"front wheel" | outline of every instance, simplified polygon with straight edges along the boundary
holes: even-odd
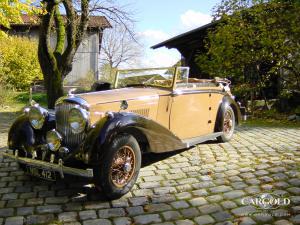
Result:
[[[104,193],[107,198],[111,199],[115,199],[119,198],[129,192],[135,183],[138,176],[141,165],[141,153],[139,145],[135,138],[131,135],[123,134],[116,137],[105,151],[103,159],[98,166],[94,168],[95,176],[95,181],[96,187]]]
[[[229,142],[232,137],[234,132],[235,126],[235,115],[233,110],[231,106],[227,106],[224,111],[223,116],[222,126],[223,130],[222,129],[223,134],[221,136],[217,137],[218,141],[223,142]]]

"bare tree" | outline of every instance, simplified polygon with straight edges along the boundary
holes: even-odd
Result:
[[[118,6],[114,0],[43,0],[42,4],[47,13],[41,16],[41,21],[39,41],[39,61],[43,73],[45,85],[47,91],[48,107],[53,108],[56,100],[63,95],[63,80],[68,73],[72,70],[72,65],[75,54],[83,39],[87,29],[88,20],[90,15],[104,15],[109,19],[115,23],[124,25],[125,29],[130,33],[128,26],[126,24],[132,23],[131,14],[122,7]],[[50,37],[53,26],[56,31],[56,44],[54,48],[51,47],[50,42]],[[66,20],[63,19],[61,15],[61,11],[65,11],[66,15]]]
[[[105,32],[102,43],[101,48],[101,52],[100,61],[102,65],[109,65],[111,69],[117,67],[126,65],[130,65],[137,62],[143,54],[142,47],[138,42],[136,37],[133,32],[133,28],[128,30],[128,26],[114,24],[112,29]]]

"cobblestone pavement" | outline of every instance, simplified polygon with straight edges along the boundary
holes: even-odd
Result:
[[[101,194],[97,194],[88,181],[70,177],[65,180],[52,183],[25,176],[14,162],[5,161],[0,157],[0,224],[14,225],[23,224],[83,224],[88,225],[97,224],[104,225],[114,224],[118,225],[127,224],[175,224],[179,225],[200,224],[274,224],[278,225],[293,224],[300,224],[300,129],[258,128],[241,127],[236,133],[234,138],[230,143],[220,144],[214,142],[200,145],[182,152],[170,155],[150,155],[141,172],[137,183],[132,191],[121,199],[109,202],[102,199]],[[290,205],[266,212],[249,205],[243,205],[241,200],[245,197],[270,192],[282,197],[288,197],[291,201]],[[0,135],[1,144],[5,147],[7,130],[1,128]]]

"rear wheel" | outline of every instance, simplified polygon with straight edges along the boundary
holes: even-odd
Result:
[[[217,137],[218,141],[223,142],[229,142],[232,137],[234,132],[235,126],[235,115],[233,110],[231,106],[227,106],[224,111],[223,116],[222,126],[223,130],[222,129],[223,134],[221,136]]]
[[[102,191],[108,199],[114,199],[119,198],[129,192],[135,183],[136,179],[137,179],[141,164],[141,153],[139,145],[135,138],[131,135],[123,134],[116,137],[112,142],[104,154],[103,161],[94,169],[95,173],[95,181],[96,187]]]

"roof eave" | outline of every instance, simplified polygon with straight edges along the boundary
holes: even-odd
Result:
[[[210,23],[195,29],[189,31],[176,36],[171,38],[167,40],[157,44],[153,46],[151,46],[152,49],[156,49],[162,47],[172,48],[171,43],[187,36],[200,31],[203,31],[215,25],[218,21],[215,21]]]

